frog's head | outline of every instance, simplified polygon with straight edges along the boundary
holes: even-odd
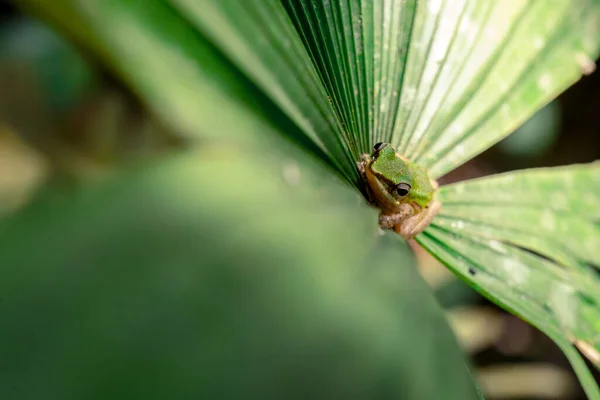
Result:
[[[386,202],[381,205],[385,208],[395,207],[403,203],[415,203],[422,207],[427,206],[432,199],[434,191],[427,173],[424,169],[396,153],[396,151],[390,144],[384,143],[377,143],[374,147],[374,151],[371,155],[369,164],[367,168],[369,171],[369,183],[377,193],[379,198],[379,202]]]

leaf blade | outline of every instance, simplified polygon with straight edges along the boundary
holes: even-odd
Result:
[[[243,146],[215,145],[122,173],[101,184],[88,185],[58,198],[41,198],[25,211],[12,216],[0,242],[1,308],[0,354],[5,363],[0,390],[3,398],[14,398],[16,383],[19,398],[92,399],[144,397],[271,398],[361,398],[379,396],[415,399],[436,397],[442,390],[449,399],[477,399],[476,389],[464,365],[464,358],[441,310],[414,265],[408,246],[395,235],[380,236],[370,208],[356,200],[354,191],[309,162],[297,161],[302,185],[279,168],[287,162],[278,156],[246,152]],[[345,223],[351,216],[356,224],[350,230]],[[397,260],[405,260],[404,268],[398,268]]]
[[[543,275],[532,273],[541,269],[533,269],[530,257],[521,250],[500,244],[495,245],[496,251],[475,239],[446,232],[436,227],[431,227],[423,234],[416,237],[417,241],[440,261],[479,292],[492,301],[535,326],[551,338],[563,351],[567,356],[587,394],[589,399],[600,399],[600,390],[580,355],[575,350],[572,343],[574,337],[589,337],[598,331],[587,331],[585,326],[576,327],[570,315],[573,309],[584,304],[582,300],[573,300],[575,292],[573,284],[567,277],[559,281],[554,274],[544,276],[547,271],[542,269]],[[513,259],[516,255],[529,259],[530,264]],[[596,320],[600,314],[597,306],[593,313]],[[530,281],[532,276],[543,281]],[[561,289],[560,294],[565,296],[557,296],[556,289]],[[554,299],[551,303],[547,303],[548,296],[554,296],[549,298]],[[566,305],[562,303],[566,298],[571,302]]]
[[[564,350],[591,398],[598,398],[598,388],[594,385],[590,386],[590,376],[573,345],[587,349],[584,354],[598,368],[600,317],[600,278],[598,274],[600,233],[595,205],[600,197],[596,183],[600,171],[598,162],[592,164],[518,171],[461,182],[441,187],[438,194],[443,205],[440,213],[423,235],[417,236],[417,241],[458,275],[486,297],[531,323],[550,337]]]
[[[600,4],[591,0],[584,0],[574,5],[566,0],[555,2],[493,2],[436,0],[425,2],[388,0],[371,4],[350,1],[332,5],[327,1],[304,1],[294,2],[287,0],[286,7],[321,73],[321,78],[330,96],[340,104],[353,108],[353,97],[346,85],[352,85],[357,96],[363,99],[354,115],[367,116],[368,128],[364,131],[352,131],[361,148],[353,151],[357,160],[361,152],[369,152],[371,144],[385,140],[396,146],[403,155],[427,168],[434,178],[438,178],[499,141],[574,82],[594,69],[593,61],[600,53],[599,24],[600,18]],[[336,32],[347,40],[358,37],[363,39],[339,58],[343,48],[331,52],[326,34],[315,29],[324,25],[337,27]],[[334,17],[328,7],[356,14],[360,24]],[[335,77],[357,68],[353,76],[366,77],[366,85],[356,84],[360,79],[342,81]],[[340,117],[347,129],[352,129],[355,116],[343,113]],[[355,62],[364,56],[364,64]]]

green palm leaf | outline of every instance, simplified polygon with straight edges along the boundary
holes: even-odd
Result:
[[[439,192],[444,207],[431,227],[417,240],[444,263],[493,300],[505,305],[556,340],[560,338],[564,346],[574,342],[600,368],[600,341],[598,335],[600,331],[600,277],[595,269],[600,267],[600,232],[598,206],[600,199],[600,187],[593,183],[600,181],[600,164],[595,164],[521,171],[449,185]]]
[[[404,155],[429,169],[434,178],[443,175],[505,137],[526,119],[579,78],[583,72],[592,72],[600,44],[600,8],[595,0],[542,2],[503,2],[452,0],[363,2],[356,0],[342,2],[283,0],[319,70],[320,75],[347,130],[353,133],[355,157],[370,150],[371,144],[381,141],[390,142]]]
[[[464,363],[441,311],[418,274],[406,245],[395,235],[379,235],[374,212],[315,159],[284,140],[273,108],[260,108],[244,91],[253,89],[243,75],[231,69],[223,71],[224,59],[215,51],[202,53],[202,68],[195,69],[193,81],[187,73],[171,76],[163,94],[155,82],[157,69],[147,76],[128,74],[130,68],[156,61],[159,69],[181,60],[164,39],[187,24],[156,24],[158,14],[173,22],[167,10],[156,8],[129,14],[126,8],[91,8],[91,15],[105,17],[101,10],[115,12],[112,25],[103,30],[109,39],[110,29],[125,29],[138,49],[127,52],[127,42],[115,53],[100,51],[108,62],[121,57],[120,70],[163,118],[167,118],[182,135],[211,140],[203,152],[184,155],[126,174],[102,186],[85,187],[74,196],[38,200],[33,206],[12,218],[0,248],[3,282],[0,292],[11,302],[3,305],[2,357],[11,367],[3,370],[8,382],[23,382],[28,395],[39,397],[38,391],[61,398],[99,398],[161,393],[186,397],[190,391],[212,397],[217,393],[248,398],[285,397],[289,394],[342,397],[381,395],[406,398],[434,397],[443,390],[450,399],[479,398],[467,369],[455,367]],[[313,377],[315,384],[282,388],[271,377],[280,374],[295,383],[298,376]],[[24,341],[33,320],[45,335]],[[365,356],[358,364],[344,361],[352,347]],[[71,258],[71,251],[52,251],[66,247],[79,249],[87,259]],[[196,362],[206,369],[201,380],[188,367]],[[13,387],[0,385],[0,393],[11,399]],[[143,340],[135,339],[140,325],[148,328]],[[181,328],[178,316],[182,313],[192,328]],[[147,355],[142,368],[136,360],[136,351]],[[78,28],[95,26],[81,15]],[[216,336],[224,343],[216,353],[212,341]],[[247,376],[247,380],[232,385],[231,376]],[[136,329],[126,329],[130,316],[135,315]],[[296,361],[288,372],[281,367],[293,357]],[[77,6],[55,14],[73,16]],[[163,327],[172,327],[178,343]],[[136,349],[120,345],[136,340]],[[208,354],[216,359],[214,364],[204,363]],[[18,360],[34,360],[30,369]],[[180,250],[173,265],[173,245]],[[181,99],[165,109],[168,99]],[[47,319],[40,322],[41,306]],[[403,260],[404,268],[397,269],[398,260]],[[329,240],[338,237],[338,248]],[[86,267],[85,280],[78,272]],[[244,278],[250,267],[252,279]],[[97,387],[98,375],[105,384]],[[196,107],[207,117],[198,117]],[[191,108],[184,100],[197,103]],[[354,362],[363,356],[354,353]],[[55,385],[47,385],[49,375]]]
[[[341,107],[354,112],[340,115],[347,127],[360,118],[369,129],[354,131],[360,148],[367,153],[370,143],[389,141],[403,154],[428,168],[434,177],[439,177],[505,137],[521,123],[585,73],[592,72],[600,44],[600,4],[589,1],[544,3],[540,2],[430,1],[419,5],[414,2],[299,2],[287,1],[288,11],[302,34],[331,96],[339,96]],[[569,348],[569,358],[574,364],[591,397],[597,398],[599,394],[591,376],[570,343],[581,341],[596,349],[600,305],[597,295],[600,283],[586,263],[599,265],[600,231],[592,219],[568,214],[593,212],[600,200],[600,193],[588,187],[598,180],[598,169],[590,166],[512,175],[445,187],[438,192],[444,208],[432,226],[417,240],[428,250],[493,300],[525,318],[553,338],[564,350]],[[556,295],[555,303],[563,300],[561,290],[574,293],[569,305],[548,305],[549,298]],[[564,318],[572,313],[578,326],[565,326]],[[553,260],[548,261],[514,246],[535,251]],[[346,74],[324,74],[329,70],[342,71]],[[560,206],[560,216],[551,208]],[[523,287],[514,285],[523,278]],[[598,359],[597,353],[588,354],[593,359]],[[577,271],[564,271],[569,266]]]
[[[350,177],[356,178],[353,153],[347,150],[353,145],[349,137],[342,135],[343,131],[335,115],[314,67],[297,33],[289,23],[286,13],[277,0],[254,0],[244,1],[202,2],[186,0],[171,0],[167,2],[174,7],[221,50],[229,59],[273,100],[301,129],[336,161],[336,165]]]
[[[391,141],[405,156],[426,167],[436,179],[500,140],[585,73],[591,73],[600,47],[600,3],[594,0],[521,1],[388,0],[376,1],[283,0],[247,1],[127,0],[65,1],[57,5],[48,0],[23,0],[59,23],[108,62],[171,127],[186,137],[241,142],[256,150],[274,143],[284,154],[289,142],[280,139],[285,135],[330,162],[343,177],[360,187],[354,162],[377,141]],[[577,343],[593,359],[598,348],[598,277],[590,265],[598,266],[598,204],[597,165],[524,172],[441,187],[442,213],[417,241],[492,300],[520,315],[549,335],[567,354],[591,399],[600,397],[590,373],[570,343]]]
[[[589,264],[600,267],[600,232],[596,222],[600,220],[600,186],[592,184],[600,181],[600,162],[594,164],[521,171],[447,186],[439,193],[445,208],[435,223],[439,226],[460,234],[486,236],[492,239],[514,242],[558,261],[566,267],[578,270]]]

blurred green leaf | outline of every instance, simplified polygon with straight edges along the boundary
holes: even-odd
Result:
[[[321,149],[265,95],[233,65],[203,36],[197,31],[178,13],[164,1],[111,0],[105,1],[92,1],[68,0],[57,4],[52,1],[40,0],[20,0],[23,4],[57,24],[78,40],[92,49],[109,64],[158,115],[170,127],[177,133],[191,139],[228,140],[266,145],[274,141],[280,144],[281,131],[323,158],[327,158]],[[352,173],[357,174],[353,164]]]
[[[89,185],[71,194],[61,192],[43,198],[7,222],[0,245],[0,366],[0,396],[4,399],[211,398],[388,398],[421,399],[425,398],[474,399],[478,397],[461,353],[441,311],[417,271],[408,247],[397,235],[380,235],[372,210],[356,199],[356,194],[322,170],[270,156],[251,155],[238,146],[213,146],[124,174],[103,185]]]
[[[170,4],[180,11],[183,18],[187,18],[243,72],[258,86],[314,141],[333,158],[337,165],[350,179],[358,180],[355,165],[356,149],[353,149],[354,139],[341,126],[333,110],[313,64],[298,34],[290,23],[287,15],[279,0],[211,1],[167,0]]]
[[[487,297],[525,319],[552,338],[563,350],[571,348],[567,354],[591,398],[600,398],[600,393],[592,377],[572,345],[585,346],[584,353],[598,367],[600,319],[600,278],[594,267],[600,267],[600,188],[597,184],[600,180],[600,162],[594,164],[520,171],[458,183],[442,187],[439,193],[443,208],[431,227],[416,239],[436,257]]]

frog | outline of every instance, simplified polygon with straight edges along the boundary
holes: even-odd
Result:
[[[390,143],[380,142],[374,146],[372,154],[361,154],[361,161],[357,163],[358,169],[365,186],[367,198],[372,205],[380,209],[379,222],[380,227],[384,229],[390,229],[401,235],[406,240],[410,240],[423,231],[431,222],[441,208],[441,203],[434,197],[439,184],[435,180],[430,178],[426,170],[400,154],[396,150]]]

